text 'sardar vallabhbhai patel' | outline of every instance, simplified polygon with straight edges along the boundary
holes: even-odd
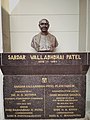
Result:
[[[34,36],[32,40],[31,45],[37,52],[53,52],[58,45],[58,43],[56,37],[50,33],[48,31],[50,24],[49,26],[49,21],[47,19],[43,19],[39,21],[39,27],[41,31],[40,33]]]

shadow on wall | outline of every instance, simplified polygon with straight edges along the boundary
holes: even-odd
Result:
[[[3,52],[11,52],[11,48],[10,37],[10,17],[8,12],[2,7],[1,9],[2,13],[2,31],[3,45]]]

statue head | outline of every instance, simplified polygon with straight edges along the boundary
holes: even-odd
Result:
[[[43,19],[39,21],[39,27],[41,31],[42,34],[48,34],[49,25],[49,21],[47,19]]]

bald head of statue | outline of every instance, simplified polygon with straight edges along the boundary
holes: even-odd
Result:
[[[47,35],[48,33],[49,25],[49,21],[47,19],[43,19],[39,21],[39,27],[41,31],[41,33]]]

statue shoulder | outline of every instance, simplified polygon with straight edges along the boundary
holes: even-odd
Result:
[[[50,33],[48,34],[50,38],[51,36],[52,39],[56,39],[56,38],[53,34]]]
[[[37,34],[33,37],[33,40],[38,40],[40,38],[40,34],[41,33]]]
[[[57,47],[58,46],[58,42],[55,36],[50,33],[49,32],[49,37],[51,42],[53,43],[54,47]]]

